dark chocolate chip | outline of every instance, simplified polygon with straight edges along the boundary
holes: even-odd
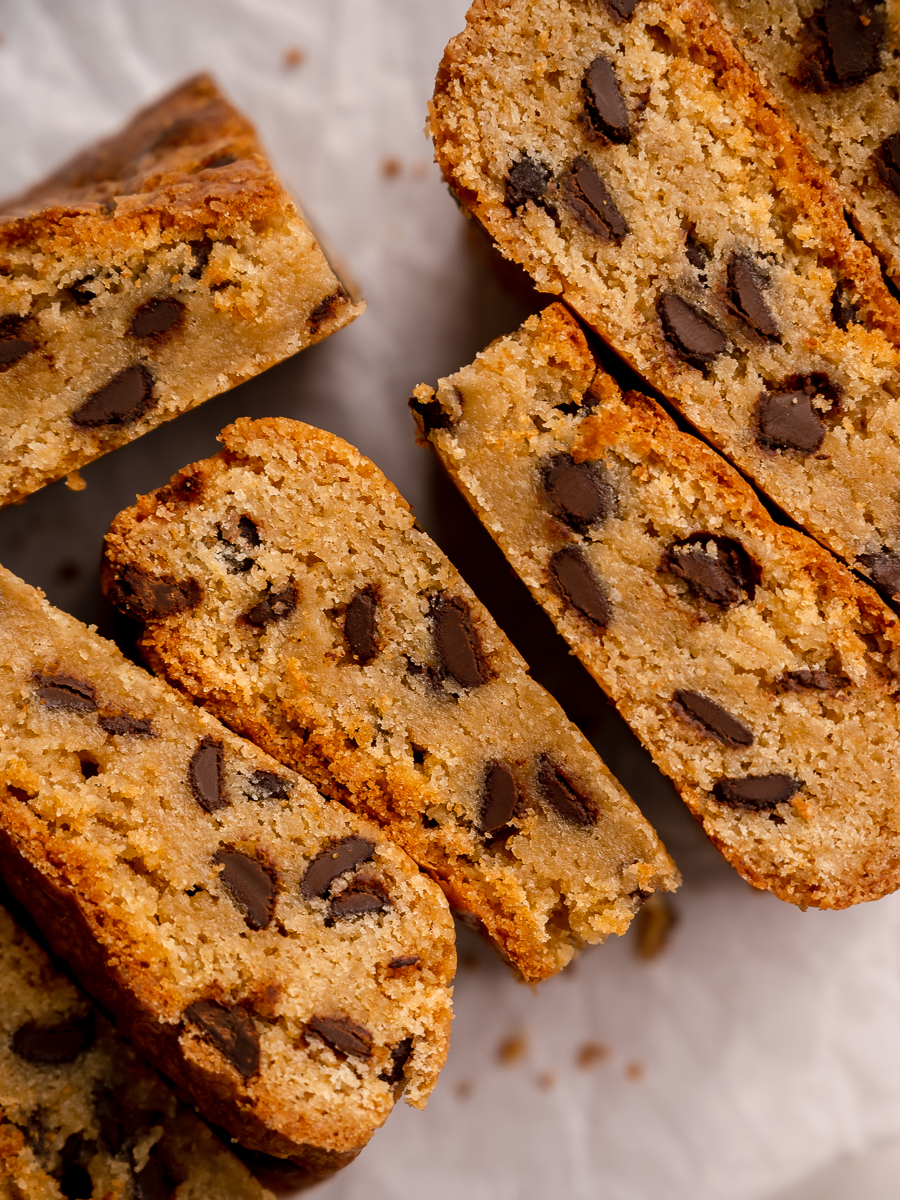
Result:
[[[261,862],[239,851],[222,848],[213,857],[213,863],[223,867],[219,878],[243,914],[248,927],[253,930],[266,929],[271,922],[276,893],[276,885],[271,873]]]
[[[0,337],[0,372],[10,367],[38,347],[37,341],[19,336],[11,335]]]
[[[713,793],[719,802],[732,807],[761,811],[773,808],[779,804],[790,800],[802,786],[801,782],[790,776],[781,773],[739,778],[722,778],[714,784]]]
[[[391,1086],[397,1085],[403,1078],[406,1064],[412,1052],[413,1042],[412,1037],[407,1037],[391,1049],[391,1065],[381,1074],[380,1078]]]
[[[857,84],[881,69],[880,53],[885,34],[884,6],[871,0],[825,0],[823,12],[825,33],[831,56],[833,70],[838,84],[846,86]]]
[[[374,587],[368,585],[355,593],[347,607],[344,624],[344,633],[352,656],[359,663],[365,665],[377,654],[377,627],[376,623],[377,599]]]
[[[332,317],[339,304],[347,299],[347,292],[340,288],[327,296],[315,306],[307,321],[310,331],[314,333],[318,331],[320,326]]]
[[[208,263],[214,244],[210,238],[203,238],[188,243],[195,263],[189,272],[190,278],[200,279]]]
[[[675,293],[667,293],[661,298],[658,308],[666,340],[678,354],[690,364],[700,369],[710,364],[726,350],[728,341],[707,315]]]
[[[721,607],[727,607],[739,603],[745,599],[752,601],[761,578],[761,569],[740,542],[728,536],[699,532],[671,544],[664,554],[660,569],[686,581],[696,593],[711,603]]]
[[[612,141],[618,143],[627,143],[631,137],[628,112],[622,97],[613,63],[606,56],[597,56],[590,65],[584,75],[583,82],[587,113],[594,128]]]
[[[39,700],[48,708],[81,713],[96,713],[97,707],[94,688],[90,683],[65,675],[37,675],[34,680]]]
[[[526,153],[518,161],[511,164],[507,172],[505,188],[505,201],[511,211],[518,212],[530,201],[539,207],[543,205],[548,184],[551,178],[551,172],[538,158],[533,158]]]
[[[185,1011],[185,1018],[200,1026],[211,1042],[244,1078],[249,1078],[259,1071],[260,1052],[259,1036],[251,1017],[240,1007],[227,1007],[214,1000],[200,1000],[190,1005]]]
[[[519,795],[515,779],[511,770],[505,763],[497,761],[489,764],[485,772],[480,799],[479,814],[479,824],[481,831],[487,833],[506,825],[514,815],[519,802]]]
[[[885,549],[876,554],[858,556],[858,561],[868,574],[874,587],[885,601],[895,610],[900,611],[900,554]]]
[[[186,310],[184,303],[172,297],[155,297],[143,303],[135,310],[128,332],[132,337],[143,338],[159,337],[171,331],[183,321]]]
[[[570,544],[555,552],[551,557],[549,565],[550,578],[555,589],[568,604],[575,609],[598,630],[606,630],[613,617],[612,607],[601,582],[579,547]]]
[[[205,735],[194,750],[189,765],[188,777],[191,790],[195,800],[205,811],[210,813],[229,806],[230,802],[224,792],[223,765],[223,744],[209,735]]]
[[[297,591],[293,584],[289,585],[278,593],[271,593],[244,614],[243,619],[246,623],[257,628],[262,628],[274,622],[284,620],[295,611],[297,604]]]
[[[488,672],[481,653],[478,637],[473,625],[467,603],[460,598],[440,596],[431,607],[431,618],[434,641],[443,675],[452,679],[466,689],[477,687],[487,682]]]
[[[435,430],[448,428],[451,424],[449,415],[445,411],[436,397],[426,401],[412,396],[408,402],[411,410],[420,423],[424,435],[428,438]]]
[[[690,264],[700,272],[704,271],[712,256],[709,250],[697,240],[693,231],[687,231],[685,238],[685,254]]]
[[[580,224],[596,236],[619,244],[629,232],[629,226],[619,210],[604,181],[584,156],[578,156],[561,181],[563,192],[568,206]]]
[[[615,509],[615,492],[601,464],[588,461],[577,463],[569,453],[559,453],[551,458],[542,471],[543,488],[556,517],[572,528],[583,534],[592,525],[607,519]]]
[[[357,867],[362,863],[371,859],[375,849],[375,843],[368,839],[350,836],[322,851],[312,859],[304,875],[301,885],[301,894],[307,899],[322,897],[326,894],[332,882],[342,874]]]
[[[851,681],[848,677],[818,669],[801,669],[784,673],[776,682],[777,686],[782,690],[790,692],[798,692],[810,690],[815,690],[833,694],[851,685]]]
[[[337,1052],[363,1059],[370,1059],[374,1041],[373,1036],[366,1028],[349,1018],[340,1016],[331,1017],[315,1017],[307,1023],[308,1030],[315,1033]]]
[[[328,917],[329,921],[345,919],[369,913],[385,913],[392,907],[389,895],[379,881],[358,877],[350,882],[349,886],[330,902]]]
[[[858,310],[845,286],[839,282],[835,287],[832,297],[832,318],[834,322],[841,330],[846,331],[851,324],[862,324]],[[900,138],[898,138],[898,151],[900,151]],[[900,186],[900,174],[898,174],[898,186]]]
[[[137,718],[124,714],[104,716],[99,717],[99,725],[106,733],[112,735],[144,737],[156,737],[151,719]]]
[[[248,778],[248,794],[251,799],[258,802],[265,800],[286,800],[290,798],[291,786],[288,781],[273,772],[265,771],[255,771]]]
[[[191,610],[199,605],[203,594],[200,583],[192,578],[182,581],[177,581],[169,576],[155,577],[148,575],[136,567],[128,565],[116,574],[107,589],[109,598],[114,605],[135,618],[146,621]]]
[[[751,730],[722,707],[702,694],[689,690],[677,689],[674,694],[673,699],[677,711],[725,744],[734,747],[752,745],[755,739]]]
[[[593,803],[579,792],[565,773],[545,754],[540,760],[537,777],[538,787],[544,802],[566,822],[578,826],[594,825],[597,821],[597,814]]]
[[[875,154],[875,160],[880,176],[889,188],[896,194],[900,195],[900,133],[894,133],[883,142]]]
[[[75,425],[88,428],[103,426],[120,426],[134,422],[144,415],[156,403],[153,391],[153,376],[144,365],[134,365],[118,373],[102,387],[94,392],[71,414],[70,419]]]
[[[42,1025],[34,1021],[22,1025],[13,1033],[10,1044],[13,1052],[27,1062],[38,1065],[58,1065],[73,1062],[90,1049],[95,1039],[95,1021],[92,1012],[83,1017],[61,1022],[55,1025]]]
[[[391,970],[400,970],[408,967],[417,965],[421,960],[419,955],[412,954],[396,957],[388,962],[387,967]]]
[[[793,449],[809,454],[819,449],[827,431],[824,423],[812,403],[810,395],[804,389],[785,392],[766,393],[762,396],[756,409],[757,441],[769,449]]]
[[[258,548],[262,543],[257,524],[248,515],[242,515],[238,520],[238,531],[241,538],[254,548]]]
[[[734,307],[749,325],[761,336],[770,340],[780,340],[780,331],[778,325],[766,302],[763,292],[763,288],[766,282],[765,277],[757,264],[743,255],[733,255],[728,264],[727,273],[729,297]]]

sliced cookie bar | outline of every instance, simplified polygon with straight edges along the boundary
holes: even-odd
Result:
[[[557,293],[800,524],[869,576],[890,603],[900,592],[900,512],[895,481],[900,461],[900,308],[885,287],[876,258],[848,229],[837,188],[769,97],[704,0],[475,0],[464,32],[451,42],[438,75],[431,120],[439,163],[459,199],[484,224],[505,254],[526,266],[540,289]]]
[[[251,1150],[295,1161],[315,1178],[349,1162],[389,1113],[402,1087],[413,1105],[423,1105],[446,1055],[455,954],[452,922],[444,897],[403,852],[366,824],[127,660],[113,645],[46,603],[36,591],[0,568],[0,875],[41,926],[49,942],[140,1051],[208,1118]],[[178,590],[158,582],[157,602],[174,603]]]
[[[872,0],[714,0],[714,5],[743,53],[807,139],[811,150],[833,174],[856,228],[875,250],[895,284],[900,285],[900,24],[895,0],[889,4]]]
[[[895,783],[900,764],[900,707],[897,700],[900,623],[865,585],[807,536],[775,524],[738,473],[699,440],[681,431],[656,403],[634,392],[625,396],[595,363],[577,323],[561,305],[554,305],[484,351],[473,364],[432,388],[419,387],[412,402],[419,424],[457,484],[532,593],[674,783],[715,844],[750,882],[794,903],[830,908],[875,899],[900,886],[900,814]]]
[[[4,909],[0,907],[0,1194],[13,1200],[51,1200],[91,1196],[139,1200],[274,1200],[189,1108],[180,1105],[173,1094],[152,1071],[142,1065],[129,1046]]]
[[[363,310],[342,288],[295,203],[284,190],[262,152],[252,126],[224,99],[208,76],[188,82],[137,115],[119,134],[90,148],[26,194],[0,204],[0,503],[12,502],[249,377],[345,325]]]
[[[318,788],[374,819],[443,886],[453,906],[481,929],[527,979],[536,981],[564,967],[579,946],[625,931],[636,908],[654,888],[673,889],[676,871],[650,826],[552,698],[528,676],[526,665],[439,549],[415,524],[410,508],[372,462],[336,436],[287,419],[240,420],[221,433],[225,451],[184,471],[116,519],[106,539],[105,588],[113,602],[145,623],[141,647],[151,664],[231,726],[313,780]]]

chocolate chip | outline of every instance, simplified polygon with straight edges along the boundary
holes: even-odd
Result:
[[[376,623],[377,599],[374,586],[368,585],[355,593],[347,607],[344,624],[344,632],[352,657],[359,663],[365,665],[377,654],[377,630]]]
[[[350,882],[349,886],[331,901],[328,914],[329,921],[345,919],[369,913],[386,913],[392,906],[388,893],[378,880],[359,877]]]
[[[548,184],[551,178],[551,172],[538,158],[533,158],[526,153],[520,159],[509,166],[507,173],[505,187],[505,202],[511,211],[518,212],[530,201],[539,207],[543,205]]]
[[[249,776],[247,793],[250,799],[259,802],[265,800],[288,800],[290,796],[291,786],[288,781],[273,772],[265,771],[256,771]]]
[[[785,392],[766,393],[762,396],[756,409],[757,441],[769,449],[794,449],[809,454],[819,449],[826,434],[826,426],[812,404],[810,395],[804,389]]]
[[[884,7],[873,0],[825,0],[823,12],[825,32],[834,74],[838,83],[845,86],[857,84],[881,69],[880,53],[885,33]]]
[[[307,1023],[307,1029],[321,1037],[332,1049],[338,1052],[363,1059],[371,1058],[374,1037],[366,1028],[349,1018],[340,1016],[332,1017],[315,1017]]]
[[[443,675],[452,679],[465,689],[477,687],[487,682],[488,672],[481,652],[477,634],[472,624],[468,604],[460,598],[441,596],[434,601],[430,612],[434,641]]]
[[[540,759],[537,777],[538,787],[544,802],[566,822],[578,826],[596,825],[597,813],[593,803],[579,792],[561,768],[552,762],[548,756],[544,755]]]
[[[868,555],[860,555],[857,560],[867,572],[875,588],[884,600],[896,611],[900,611],[900,554],[884,549],[880,553]]]
[[[727,349],[727,340],[707,315],[675,293],[667,293],[661,298],[658,308],[666,341],[688,363],[700,369],[709,365]]]
[[[344,873],[357,867],[362,863],[371,859],[375,849],[375,843],[368,839],[350,836],[322,851],[312,859],[304,875],[301,885],[301,894],[307,899],[324,896],[334,880]]]
[[[741,778],[722,778],[714,784],[713,793],[718,801],[729,806],[757,811],[767,810],[791,799],[802,786],[801,782],[790,776],[782,774],[768,774],[759,776],[749,776]]]
[[[258,1073],[260,1058],[259,1035],[251,1018],[243,1009],[236,1007],[227,1007],[214,1000],[200,1000],[190,1005],[185,1011],[185,1018],[200,1027],[212,1043],[245,1079]]]
[[[631,137],[628,112],[622,97],[613,63],[604,56],[598,56],[588,67],[583,79],[583,86],[588,116],[595,130],[616,143],[627,143]]]
[[[397,1085],[403,1078],[406,1064],[412,1052],[413,1042],[412,1037],[407,1037],[391,1049],[391,1065],[381,1074],[380,1078],[391,1086]]]
[[[112,603],[126,613],[140,620],[149,620],[192,610],[200,604],[203,593],[200,585],[194,578],[178,581],[168,576],[152,577],[136,567],[128,565],[118,572],[107,586],[107,593]]]
[[[766,302],[763,291],[766,280],[758,264],[742,255],[733,255],[728,265],[727,272],[729,297],[733,306],[749,325],[761,336],[770,340],[780,340],[780,330]]]
[[[188,243],[195,263],[189,272],[189,278],[200,279],[208,263],[214,244],[210,238],[202,238]]]
[[[396,957],[388,962],[387,967],[391,970],[398,970],[417,965],[421,960],[419,955],[412,954]]]
[[[271,593],[250,609],[243,616],[243,621],[257,628],[262,628],[274,622],[284,620],[295,611],[297,604],[297,591],[293,584],[289,585],[278,593]]]
[[[39,344],[37,341],[12,334],[0,336],[0,372],[4,371],[37,348]]]
[[[71,414],[70,419],[75,425],[88,428],[111,425],[118,426],[129,424],[139,419],[156,403],[153,391],[153,376],[144,365],[134,365],[118,373],[102,387],[94,392]]]
[[[702,694],[688,690],[679,689],[674,692],[673,700],[676,711],[728,746],[736,747],[752,745],[755,739],[751,730],[722,707]]]
[[[239,851],[222,848],[213,857],[213,864],[222,866],[220,880],[244,915],[245,921],[251,930],[260,930],[267,928],[271,921],[276,892],[276,885],[271,873],[261,862]]]
[[[348,298],[344,288],[340,288],[327,296],[314,307],[306,323],[312,333],[318,332],[320,326],[331,318],[339,305]]]
[[[561,184],[567,204],[579,223],[596,236],[619,244],[629,232],[629,226],[618,209],[604,181],[584,156],[578,156],[567,173],[562,177]]]
[[[254,548],[258,548],[262,543],[257,524],[248,515],[242,515],[238,520],[238,531],[241,538]]]
[[[223,765],[223,746],[221,742],[206,734],[200,741],[193,753],[189,764],[188,779],[194,799],[206,812],[210,813],[229,806],[230,802],[224,792]]]
[[[777,687],[781,690],[792,692],[815,690],[833,694],[851,685],[851,681],[848,677],[818,669],[801,669],[784,673],[776,682]]]
[[[761,569],[740,542],[728,536],[699,532],[672,543],[663,556],[660,569],[686,581],[699,596],[720,607],[728,607],[747,599],[752,601],[761,578]]]
[[[831,309],[833,322],[842,330],[846,331],[851,324],[861,324],[862,322],[857,309],[846,287],[840,281],[835,287],[832,296],[832,304]],[[900,152],[900,138],[898,138],[898,152]],[[898,174],[898,186],[900,186],[900,174]]]
[[[690,264],[697,270],[702,273],[705,269],[712,256],[709,250],[701,243],[697,239],[693,231],[688,231],[685,236],[685,254]],[[705,283],[705,276],[701,277]]]
[[[611,622],[613,614],[612,607],[601,582],[579,547],[570,544],[555,552],[549,561],[549,573],[553,587],[568,604],[575,609],[598,630],[605,630]]]
[[[593,524],[606,520],[615,509],[615,492],[605,470],[600,464],[588,461],[577,463],[569,453],[561,453],[553,456],[542,470],[543,489],[556,516],[571,528],[583,534]]]
[[[35,684],[39,699],[47,708],[82,713],[94,713],[97,709],[94,688],[90,683],[65,675],[36,675]]]
[[[42,1025],[33,1020],[21,1026],[13,1033],[10,1044],[13,1052],[27,1062],[38,1065],[59,1065],[72,1062],[88,1051],[94,1043],[96,1031],[93,1013],[89,1012],[86,1016],[65,1021],[52,1025]]]
[[[184,320],[186,309],[185,303],[171,297],[155,297],[143,303],[135,310],[128,332],[131,336],[142,339],[159,337],[171,331]]]
[[[519,795],[515,779],[511,770],[505,763],[497,761],[489,764],[486,770],[481,792],[479,811],[479,826],[482,832],[488,833],[507,824],[514,815],[519,802]]]
[[[894,133],[885,139],[875,154],[875,160],[880,176],[887,186],[896,194],[900,194],[900,133]]]
[[[101,716],[98,721],[100,726],[108,735],[119,736],[154,737],[156,736],[151,719],[137,718],[124,714]]]

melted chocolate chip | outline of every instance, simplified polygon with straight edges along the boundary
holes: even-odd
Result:
[[[755,739],[751,730],[722,707],[708,698],[694,691],[679,689],[673,695],[674,706],[681,714],[726,745],[734,747],[752,745]]]
[[[324,896],[335,879],[342,874],[355,868],[374,857],[375,843],[370,840],[359,837],[349,837],[320,852],[312,859],[304,875],[301,885],[301,892],[304,898],[309,899]]]
[[[779,689],[790,692],[798,692],[810,690],[815,690],[833,694],[851,685],[851,681],[848,677],[818,669],[801,669],[784,673],[776,682]]]
[[[595,130],[615,143],[627,143],[631,137],[628,112],[622,97],[613,63],[605,56],[598,56],[588,67],[583,79],[583,86],[588,116]]]
[[[103,716],[99,717],[99,725],[108,735],[119,736],[154,737],[156,736],[151,719],[136,718],[123,713],[117,715]]]
[[[740,542],[728,536],[699,532],[671,544],[664,554],[660,569],[686,581],[699,596],[720,607],[729,607],[746,599],[753,601],[762,571]]]
[[[161,337],[183,322],[186,309],[182,301],[169,297],[155,297],[142,304],[135,310],[128,331],[129,335],[140,339]]]
[[[200,584],[194,578],[178,581],[168,576],[151,577],[136,567],[128,565],[118,572],[107,588],[109,598],[114,605],[142,622],[191,610],[199,605],[203,594]]]
[[[601,582],[579,547],[570,544],[555,552],[550,558],[549,573],[553,587],[568,604],[575,609],[598,630],[605,630],[613,619],[612,607]]]
[[[37,675],[35,679],[36,690],[41,703],[48,708],[81,713],[94,713],[97,709],[94,687],[90,684],[67,675]]]
[[[413,1038],[409,1037],[404,1039],[391,1049],[391,1066],[381,1073],[380,1078],[390,1085],[395,1086],[403,1080],[405,1066],[412,1052],[413,1044]]]
[[[896,194],[900,195],[900,133],[894,133],[885,139],[875,154],[875,162],[880,176],[887,186]],[[0,343],[0,350],[2,350],[2,343]]]
[[[785,392],[768,393],[762,396],[756,410],[757,442],[770,449],[793,449],[809,454],[819,449],[827,431],[824,423],[812,404],[810,395],[804,389]]]
[[[519,793],[513,773],[505,763],[497,761],[489,764],[486,770],[481,793],[479,815],[479,825],[482,832],[487,833],[506,825],[514,815],[519,802]]]
[[[289,800],[291,789],[289,782],[271,771],[257,771],[252,773],[248,779],[248,789],[247,793],[252,800],[259,802],[265,800]]]
[[[139,419],[156,403],[153,391],[153,376],[144,365],[135,365],[121,371],[102,387],[91,394],[70,416],[71,423],[82,427],[119,426],[129,424]]]
[[[269,870],[258,860],[239,851],[222,848],[213,857],[213,864],[222,866],[220,880],[244,915],[245,921],[250,929],[259,930],[267,928],[271,921],[276,892],[275,882]]]
[[[615,509],[615,492],[602,465],[588,461],[577,463],[569,453],[561,453],[552,457],[542,471],[543,488],[555,515],[566,524],[578,532],[583,533],[593,524],[606,520]]]
[[[868,555],[859,555],[858,562],[867,572],[875,588],[884,600],[896,611],[900,611],[900,554],[886,549],[879,553]]]
[[[188,775],[189,783],[194,799],[206,812],[210,813],[229,806],[230,802],[224,792],[223,765],[223,743],[206,734],[194,750],[189,765]]]
[[[696,368],[701,369],[709,365],[727,349],[727,339],[705,314],[678,295],[668,293],[660,299],[658,310],[662,322],[664,337],[669,344],[683,359]]]
[[[714,784],[713,793],[719,802],[732,807],[761,811],[774,808],[779,804],[788,801],[802,787],[802,783],[793,777],[782,774],[769,774],[758,776],[749,776],[741,778],[722,778]]]
[[[690,264],[698,271],[703,273],[712,256],[709,250],[697,240],[693,231],[688,231],[685,236],[685,254]],[[705,276],[701,277],[705,283]]]
[[[421,960],[419,955],[412,954],[396,957],[388,962],[387,967],[391,970],[401,970],[418,964]]]
[[[571,167],[561,180],[562,190],[568,206],[580,224],[594,235],[619,244],[629,232],[629,226],[618,209],[604,181],[584,156],[579,156],[573,162]]]
[[[347,919],[369,913],[385,913],[392,907],[391,900],[382,884],[378,880],[359,877],[351,881],[347,889],[334,898],[330,903],[328,917],[330,923],[336,920]]]
[[[344,632],[351,654],[355,661],[363,665],[375,657],[378,649],[376,616],[377,610],[377,599],[374,587],[369,585],[356,592],[347,607],[344,624]]]
[[[577,826],[587,826],[597,824],[597,814],[593,803],[579,792],[563,770],[545,755],[541,757],[537,777],[538,788],[545,803],[567,823]]]
[[[211,1042],[245,1079],[258,1073],[260,1057],[259,1035],[251,1018],[243,1009],[236,1007],[228,1008],[214,1000],[200,1000],[190,1005],[185,1011],[185,1018],[199,1026]]]
[[[846,331],[851,324],[861,324],[862,322],[855,304],[852,300],[848,291],[843,284],[838,283],[835,287],[832,297],[832,304],[831,309],[833,322],[842,330]],[[900,138],[898,138],[898,152],[900,152]],[[900,173],[898,173],[898,187],[900,187]]]
[[[539,206],[543,205],[548,184],[551,178],[551,172],[540,160],[524,154],[520,160],[511,164],[507,172],[505,190],[505,201],[511,211],[517,212],[525,206],[529,201]]]
[[[734,255],[729,262],[727,272],[729,297],[733,306],[748,324],[762,337],[775,341],[780,340],[780,331],[777,323],[766,302],[763,291],[766,280],[758,265],[743,255]]]
[[[871,0],[826,0],[823,10],[824,26],[833,71],[838,84],[845,86],[857,84],[881,69],[880,52],[885,36],[884,6]]]
[[[284,620],[295,611],[297,604],[297,591],[293,584],[289,585],[278,593],[272,593],[248,610],[243,616],[243,621],[257,628],[262,628],[274,622]]]
[[[310,315],[307,322],[309,328],[312,333],[318,332],[320,326],[332,317],[340,304],[348,298],[344,288],[340,288],[327,296],[315,306]]]
[[[434,640],[443,676],[451,678],[461,686],[467,688],[479,687],[488,680],[488,672],[481,653],[478,638],[472,623],[468,605],[458,597],[442,597],[435,599],[430,612]]]
[[[307,1023],[307,1029],[321,1037],[332,1049],[343,1054],[364,1059],[371,1058],[374,1039],[372,1034],[364,1027],[347,1017],[335,1016],[333,1017],[315,1017]]]
[[[95,1039],[95,1023],[93,1014],[89,1013],[83,1017],[61,1022],[55,1025],[41,1025],[34,1021],[22,1025],[13,1033],[10,1044],[12,1050],[17,1056],[30,1063],[38,1065],[58,1065],[73,1062],[90,1049]]]
[[[13,334],[0,336],[0,372],[4,371],[37,348],[39,344],[37,341]]]

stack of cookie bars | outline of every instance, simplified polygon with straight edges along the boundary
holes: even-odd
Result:
[[[141,628],[140,648],[157,679],[1,568],[0,876],[11,894],[0,917],[8,1007],[3,1055],[0,1179],[11,1195],[89,1197],[99,1185],[127,1197],[267,1196],[239,1161],[132,1054],[159,1070],[255,1169],[283,1182],[314,1182],[351,1161],[401,1096],[422,1106],[446,1058],[455,956],[451,907],[532,983],[560,971],[582,947],[624,930],[643,901],[678,884],[677,870],[648,823],[374,464],[340,439],[292,420],[239,420],[222,432],[220,454],[190,466],[116,518],[105,542],[103,589]],[[518,573],[727,858],[749,882],[795,904],[838,909],[900,887],[900,811],[891,790],[900,762],[900,515],[892,486],[900,450],[900,306],[896,297],[900,188],[900,106],[893,97],[900,32],[876,0],[708,5],[705,0],[476,0],[439,69],[430,120],[438,161],[457,199],[556,302],[435,387],[420,385],[410,402],[417,427]],[[361,313],[263,156],[252,129],[205,77],[190,81],[5,209],[0,222],[0,488],[9,503],[91,460],[336,330]],[[619,388],[597,336],[645,379],[655,398]],[[101,1008],[99,1012],[31,940],[29,922]]]

